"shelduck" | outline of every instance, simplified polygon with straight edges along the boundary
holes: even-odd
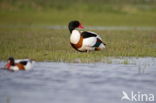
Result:
[[[69,30],[71,34],[70,39],[70,43],[73,48],[80,52],[96,51],[104,49],[106,44],[104,43],[99,35],[93,32],[85,31],[81,31],[76,28],[84,29],[82,28],[84,28],[80,22],[76,20],[69,22],[68,27]]]
[[[33,61],[29,59],[23,59],[15,60],[13,57],[9,57],[6,65],[5,66],[6,69],[9,70],[14,71],[25,70],[29,70],[33,67],[32,66]]]

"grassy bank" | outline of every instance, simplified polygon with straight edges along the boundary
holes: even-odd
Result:
[[[78,1],[72,0],[40,0],[0,0],[0,25],[67,25],[67,24],[70,20],[77,19],[90,26],[100,25],[103,26],[156,26],[156,12],[156,2],[153,0],[146,2],[146,0],[97,0],[99,1],[93,0],[76,0]]]
[[[76,51],[72,48],[71,47],[69,43],[69,35],[70,37],[68,30],[64,30],[42,29],[36,29],[32,28],[22,29],[23,28],[19,29],[13,28],[15,29],[1,29],[0,32],[0,58],[4,60],[9,56],[13,56],[17,58],[30,58],[34,59],[38,61],[43,60],[57,61],[76,62],[82,61],[83,62],[91,62],[102,61],[102,59],[108,56],[144,56],[151,56],[156,57],[156,38],[156,34],[155,36],[156,31],[141,31],[137,30],[123,31],[107,31],[109,30],[101,31],[95,31],[99,33],[100,33],[102,37],[107,44],[107,48],[105,50],[97,52],[84,53],[80,53]]]
[[[126,13],[128,14],[122,13],[104,12],[86,12],[88,11],[82,12],[77,12],[70,10],[65,11],[67,10],[62,11],[54,10],[49,10],[49,9],[45,11],[16,11],[18,12],[11,11],[13,12],[7,11],[9,12],[4,11],[0,11],[0,17],[1,17],[0,21],[0,25],[41,25],[67,25],[70,20],[76,20],[74,19],[80,20],[83,24],[91,26],[114,26],[156,26],[156,13],[152,11],[149,12],[139,11],[135,13]]]
[[[46,2],[43,0],[0,0],[0,60],[6,60],[9,56],[13,56],[16,58],[31,58],[40,61],[46,60],[55,61],[78,62],[80,61],[85,62],[91,62],[102,61],[104,57],[113,56],[149,56],[156,57],[156,30],[134,30],[136,29],[122,31],[118,30],[96,30],[95,32],[99,33],[107,44],[107,48],[103,51],[86,53],[80,53],[71,48],[69,41],[69,31],[64,29],[62,30],[43,28],[40,26],[63,25],[67,25],[69,21],[77,19],[81,21],[85,26],[113,26],[120,27],[118,26],[135,27],[156,27],[156,5],[155,7],[156,2],[153,0],[147,2],[146,0],[140,0],[138,3],[138,0],[108,0],[99,0],[98,2],[95,0],[87,0],[83,1],[81,0],[73,1],[75,0],[70,0],[62,2],[62,0],[46,0]]]

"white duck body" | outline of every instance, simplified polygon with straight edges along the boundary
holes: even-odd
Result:
[[[79,31],[75,29],[75,30],[72,31],[70,39],[70,42],[76,45],[77,44],[80,42],[80,39],[84,39],[82,41],[82,43],[81,47],[77,48],[79,51],[92,51],[97,49],[97,48],[101,50],[104,48],[105,48],[105,46],[102,42],[102,40],[99,35],[93,32],[85,32],[86,33],[94,35],[94,36],[83,37],[82,34],[83,33],[84,33],[83,31]],[[97,42],[98,38],[101,42],[98,46],[95,46]]]
[[[16,62],[14,63],[27,62],[25,66],[24,64],[25,70],[29,70],[34,66],[32,65],[36,62],[29,59],[19,59],[14,61]]]
[[[19,71],[19,68],[16,66],[12,66],[11,65],[10,70],[15,71]]]
[[[23,62],[25,62],[25,65],[22,66],[24,66],[24,70],[30,70],[32,67],[34,63],[35,62],[29,59],[17,59],[16,61],[15,59],[15,64],[19,64]],[[10,70],[16,71],[19,71],[21,69],[17,66],[12,66],[11,65]]]

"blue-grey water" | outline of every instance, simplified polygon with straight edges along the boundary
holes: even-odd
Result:
[[[140,103],[156,103],[156,58],[133,58],[129,59],[112,59],[112,63],[108,64],[109,63],[67,63],[45,62],[36,62],[32,70],[26,71],[11,72],[6,70],[0,70],[0,103],[133,103],[125,99],[122,102],[121,97],[123,96],[122,92],[124,91],[130,96],[131,92],[143,94],[154,94],[155,98],[154,102],[147,101],[137,102]],[[2,67],[6,62],[0,62],[0,67]]]

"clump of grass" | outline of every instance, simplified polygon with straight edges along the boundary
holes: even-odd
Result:
[[[129,64],[129,61],[128,60],[124,60],[122,63],[123,64]]]
[[[70,45],[69,41],[69,37],[70,35],[68,30],[64,30],[44,29],[37,29],[33,28],[21,29],[14,28],[14,29],[9,28],[11,29],[0,29],[0,57],[2,60],[6,60],[9,56],[13,56],[16,58],[29,58],[34,59],[38,61],[46,61],[69,62],[96,62],[103,61],[103,58],[111,56],[116,56],[114,57],[123,56],[135,56],[139,57],[146,56],[151,56],[156,57],[156,47],[155,49],[156,42],[155,38],[156,38],[155,32],[156,32],[155,30],[151,31],[139,31],[135,30],[125,31],[106,31],[108,30],[100,31],[95,31],[99,33],[100,33],[103,39],[107,44],[107,46],[105,50],[96,52],[84,53],[80,53],[74,50]],[[126,61],[123,63],[127,63]]]

